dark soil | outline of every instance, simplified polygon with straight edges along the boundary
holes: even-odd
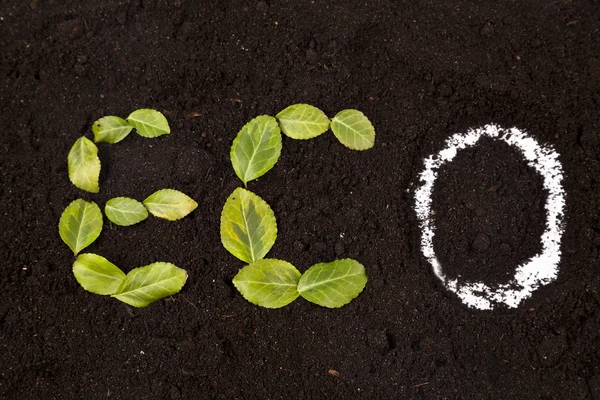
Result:
[[[425,1],[263,2],[7,0],[0,2],[0,188],[1,200],[0,397],[13,399],[600,399],[600,18],[598,1],[498,2]],[[565,171],[566,223],[558,280],[538,290],[517,309],[472,310],[443,288],[419,250],[420,233],[412,199],[424,157],[442,149],[449,135],[492,122],[506,127],[517,126],[558,151]],[[368,116],[377,130],[376,147],[364,152],[349,151],[330,133],[306,142],[284,138],[282,156],[274,169],[248,187],[271,204],[278,219],[279,236],[268,257],[286,259],[303,271],[314,263],[352,256],[366,266],[370,279],[363,293],[349,305],[337,310],[324,309],[300,299],[279,310],[262,309],[246,302],[230,283],[242,264],[219,244],[219,214],[228,195],[240,184],[229,162],[229,147],[238,130],[255,115],[273,114],[294,103],[312,103],[331,116],[345,108],[358,108]],[[539,251],[545,196],[540,180],[513,149],[488,139],[444,167],[433,196],[437,222],[436,251],[450,275],[499,283],[508,280],[516,265]],[[169,261],[190,272],[183,292],[142,310],[82,290],[70,272],[74,256],[58,236],[57,223],[65,206],[80,197],[103,204],[115,195],[142,199],[158,189],[170,187],[183,191],[200,203],[196,212],[176,223],[154,218],[128,228],[105,223],[101,237],[85,250],[102,255],[126,270],[156,261]],[[140,107],[158,108],[169,118],[173,134],[149,141],[134,134],[117,145],[99,145],[103,169],[100,195],[77,190],[67,179],[66,157],[71,144],[82,135],[91,136],[91,124],[102,115],[125,116]]]

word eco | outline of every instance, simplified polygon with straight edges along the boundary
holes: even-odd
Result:
[[[557,152],[539,144],[524,132],[515,128],[505,130],[495,125],[487,125],[449,138],[444,149],[424,160],[424,168],[419,177],[422,184],[415,192],[415,209],[421,227],[421,251],[432,267],[434,273],[448,290],[456,294],[467,306],[484,310],[500,303],[515,308],[538,288],[556,279],[561,254],[560,244],[564,228],[565,193],[562,185],[563,175]],[[356,260],[344,259],[313,265],[303,273],[287,261],[265,258],[277,239],[277,222],[271,207],[261,198],[247,189],[249,182],[262,176],[276,165],[282,150],[282,133],[293,139],[306,140],[319,136],[330,129],[341,144],[353,150],[366,150],[374,146],[375,130],[365,115],[358,110],[342,110],[330,120],[319,108],[305,104],[297,104],[286,108],[275,116],[261,115],[248,122],[238,133],[231,146],[230,157],[233,169],[244,186],[235,189],[225,202],[221,215],[220,228],[221,243],[230,253],[246,264],[233,279],[234,286],[248,302],[267,308],[280,308],[300,297],[323,307],[337,308],[349,303],[361,293],[367,282],[366,268]],[[509,283],[491,287],[482,282],[466,282],[446,278],[433,247],[435,227],[431,206],[433,189],[441,166],[452,161],[460,150],[477,145],[480,138],[484,136],[502,141],[519,150],[529,165],[542,176],[544,189],[549,193],[545,204],[546,226],[541,238],[542,251],[517,268],[513,278]],[[136,307],[145,307],[155,301],[179,292],[187,279],[187,272],[167,262],[157,262],[132,270],[127,274],[106,259],[96,254],[78,254],[98,238],[103,226],[102,212],[96,203],[78,199],[67,206],[59,221],[59,235],[77,257],[73,265],[75,278],[85,290],[102,295],[108,295]],[[172,221],[181,219],[196,209],[197,203],[185,194],[173,189],[161,189],[141,201],[126,197],[118,197],[108,200],[104,210],[107,217],[114,225],[129,226],[145,220],[149,214]],[[156,110],[142,109],[134,112],[126,119],[113,116],[104,117],[93,123],[94,142],[116,143],[122,141],[134,128],[141,136],[152,138],[171,133],[166,118]],[[101,165],[96,144],[85,137],[80,137],[68,153],[68,171],[71,182],[80,189],[98,194]]]

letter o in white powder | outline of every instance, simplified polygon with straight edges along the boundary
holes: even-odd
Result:
[[[538,288],[556,279],[561,254],[560,245],[562,235],[564,230],[563,211],[565,204],[565,194],[562,184],[563,174],[557,153],[549,147],[543,146],[524,132],[515,128],[505,130],[495,125],[487,125],[481,128],[469,130],[466,134],[455,134],[446,141],[447,147],[437,154],[424,159],[424,169],[419,176],[423,184],[415,191],[415,210],[419,219],[422,232],[421,241],[421,250],[432,267],[435,274],[447,289],[456,294],[467,306],[479,309],[492,309],[496,303],[502,303],[510,307],[515,308]],[[546,219],[545,230],[541,237],[542,251],[517,268],[514,277],[509,283],[492,288],[482,282],[460,282],[456,279],[450,280],[446,278],[433,248],[433,240],[435,228],[431,215],[432,191],[437,178],[439,168],[444,164],[453,160],[459,150],[476,145],[482,136],[498,139],[518,149],[527,161],[528,165],[534,168],[543,178],[543,187],[548,193],[545,209]]]

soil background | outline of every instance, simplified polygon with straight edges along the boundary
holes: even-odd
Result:
[[[600,3],[596,1],[280,1],[112,1],[4,0],[0,2],[0,219],[0,398],[13,399],[600,399]],[[449,135],[489,123],[518,127],[560,152],[567,200],[559,277],[515,309],[472,310],[442,287],[421,253],[413,197],[424,158],[442,149]],[[341,146],[330,132],[308,142],[284,138],[282,155],[274,169],[248,186],[274,208],[280,233],[268,257],[285,259],[303,271],[313,264],[351,256],[365,265],[370,279],[363,293],[349,305],[333,311],[299,299],[283,309],[267,310],[247,303],[230,282],[243,265],[220,245],[219,218],[224,201],[240,183],[229,162],[230,143],[244,124],[256,115],[276,113],[294,103],[310,103],[331,117],[346,107],[364,111],[377,130],[376,144],[372,150],[357,153]],[[437,222],[436,250],[449,276],[500,283],[510,279],[516,265],[539,252],[545,196],[540,179],[515,150],[494,140],[482,140],[481,146],[462,152],[442,170],[432,199]],[[57,223],[65,206],[80,197],[101,205],[114,196],[128,196],[141,200],[158,189],[169,187],[185,192],[200,204],[195,212],[177,223],[151,217],[133,227],[117,227],[106,220],[100,238],[84,251],[102,255],[126,271],[156,261],[169,261],[188,271],[189,278],[181,293],[140,310],[82,290],[70,272],[74,257],[58,235]],[[158,108],[168,117],[173,134],[150,140],[133,134],[117,145],[99,144],[102,165],[100,194],[80,192],[68,181],[66,156],[79,136],[91,137],[91,123],[105,115],[123,116],[141,107]]]

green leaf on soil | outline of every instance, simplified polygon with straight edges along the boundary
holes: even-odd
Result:
[[[90,292],[102,295],[111,295],[115,293],[126,276],[123,271],[103,257],[95,254],[88,253],[79,255],[73,265],[73,272],[76,279],[83,288]]]
[[[279,126],[275,117],[264,115],[253,119],[242,128],[233,142],[230,153],[231,161],[237,176],[242,180],[244,184],[263,175],[273,167],[277,161],[280,155],[282,146],[282,139]]]
[[[112,144],[122,141],[130,133],[133,128],[125,119],[115,116],[107,116],[97,120],[92,126],[92,131],[94,135],[94,139],[95,143],[104,142]]]
[[[343,110],[336,115],[331,121],[331,129],[340,142],[347,147],[354,150],[365,150],[373,147],[375,139],[375,130],[368,118],[361,112],[357,110]]]
[[[187,278],[187,274],[185,270],[181,269],[170,263],[161,262],[157,262],[144,267],[134,269],[128,273],[117,290],[112,296],[125,303],[139,308],[147,306],[153,302],[168,296],[178,293],[184,285]]]
[[[326,263],[320,263],[313,266],[306,271],[302,276],[298,284],[298,291],[301,296],[309,301],[322,306],[330,308],[338,308],[348,303],[353,299],[357,297],[366,285],[367,278],[364,266],[356,261],[351,259],[344,259]]]
[[[301,275],[299,271],[291,264],[285,261],[273,259],[261,259],[245,267],[234,277],[233,282],[235,286],[245,299],[252,303],[265,308],[280,308],[290,303],[299,296],[297,285]]]
[[[275,216],[269,205],[257,195],[243,188],[237,188],[227,200],[222,211],[220,228],[221,240],[225,248],[236,257],[245,262],[252,263],[263,258],[274,244],[277,234],[277,228]]]
[[[62,239],[71,249],[75,255],[95,241],[101,233],[103,221],[102,220],[102,213],[96,203],[92,202],[87,202],[81,199],[72,202],[62,213],[59,224],[59,234]]]
[[[109,220],[117,225],[124,226],[130,226],[145,220],[148,216],[148,212],[145,206],[137,200],[125,197],[117,197],[107,201],[105,208],[105,213]]]
[[[330,125],[330,121],[326,115],[319,109],[313,106],[306,104],[297,104],[288,107],[276,115],[278,121],[282,132],[293,139],[308,139],[313,138],[322,134],[328,130]]]
[[[138,134],[144,137],[151,138],[157,137],[162,135],[170,133],[170,128],[166,119],[163,114],[158,111],[151,109],[139,109],[130,114],[127,119],[127,122],[134,127],[135,127]]]
[[[74,144],[70,150],[68,156],[68,173],[70,181],[78,188],[90,192],[95,193],[99,193],[99,180],[101,165],[98,155],[98,150],[95,144],[90,140],[85,137],[80,137]]]
[[[171,189],[162,189],[152,194],[143,201],[143,205],[147,208],[150,213],[157,217],[163,218],[172,221],[179,220],[187,215],[197,208],[198,204],[192,199],[190,197],[179,191]]]

